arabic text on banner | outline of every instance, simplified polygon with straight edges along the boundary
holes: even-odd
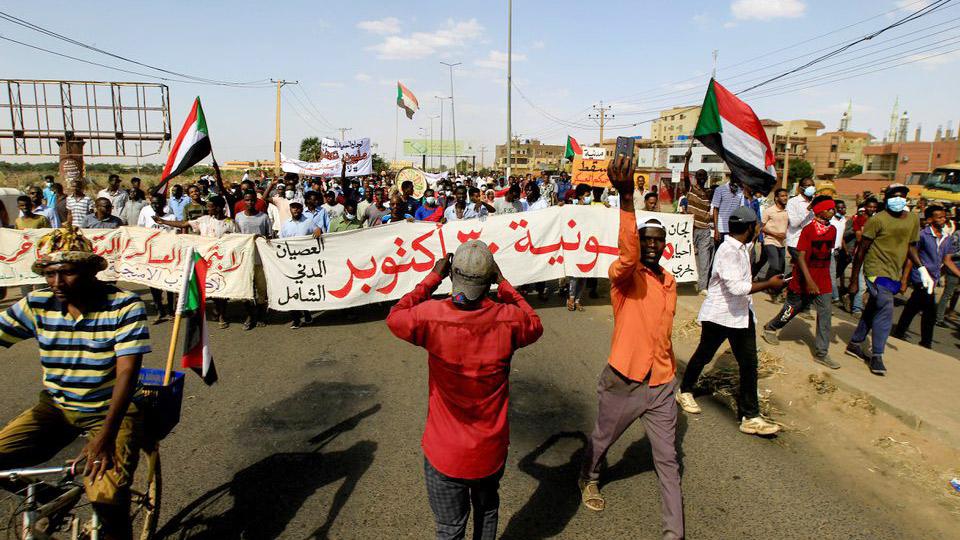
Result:
[[[252,281],[255,253],[252,235],[231,234],[219,239],[207,238],[189,234],[181,234],[137,227],[122,227],[114,230],[86,229],[82,233],[93,242],[94,251],[107,259],[108,268],[97,275],[101,279],[111,281],[117,280],[136,283],[174,292],[179,291],[182,278],[182,259],[188,247],[194,247],[210,264],[206,285],[207,296],[215,298],[241,299],[253,297]],[[50,229],[24,230],[0,229],[0,286],[39,284],[46,282],[42,277],[32,272],[31,267],[36,258],[36,242]]]
[[[607,168],[611,159],[588,159],[579,157],[575,157],[571,169],[571,181],[574,186],[581,184],[587,184],[594,187],[609,187],[610,183],[607,174]],[[641,176],[640,172],[634,172],[634,184]]]
[[[256,239],[266,278],[270,307],[279,310],[322,310],[343,308],[397,299],[413,288],[445,253],[453,253],[462,242],[478,238],[489,245],[505,277],[514,285],[550,280],[565,276],[586,277],[606,277],[609,266],[617,255],[618,210],[596,206],[582,207],[569,205],[532,212],[488,217],[485,221],[473,220],[452,222],[442,226],[432,223],[400,223],[368,229],[327,235],[320,239],[304,238],[272,240]],[[692,216],[650,212],[667,227],[667,246],[661,264],[681,282],[695,281],[697,277],[692,244]],[[448,279],[439,292],[449,291]],[[638,216],[641,221],[648,213],[640,212]]]
[[[370,138],[364,138],[346,141],[339,141],[324,137],[321,141],[321,150],[318,162],[308,162],[290,158],[281,153],[281,167],[284,172],[290,172],[305,176],[340,176],[344,158],[346,161],[346,177],[368,175],[373,174],[372,155],[370,148]]]

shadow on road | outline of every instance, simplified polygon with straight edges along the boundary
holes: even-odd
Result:
[[[522,508],[511,517],[502,536],[502,540],[538,539],[555,537],[561,534],[580,506],[581,500],[577,485],[588,441],[587,435],[582,432],[560,432],[552,435],[519,461],[518,468],[538,481],[537,488]],[[644,437],[630,444],[617,464],[608,467],[605,460],[601,472],[601,480],[604,485],[633,477],[653,469],[653,459],[649,441]],[[538,463],[538,459],[546,453],[561,440],[566,438],[579,442],[567,461],[559,465],[551,466]],[[683,470],[683,457],[682,444],[687,428],[686,417],[678,414],[676,445],[682,476]]]
[[[501,538],[505,540],[514,539],[527,539],[552,537],[560,534],[575,514],[580,503],[580,496],[576,489],[576,482],[587,445],[587,436],[582,432],[561,432],[553,435],[531,452],[520,460],[518,468],[538,481],[537,488],[522,508],[513,515],[507,525]],[[579,443],[566,462],[556,466],[547,466],[536,461],[559,441],[565,438],[570,438],[578,441]]]
[[[378,445],[372,441],[361,441],[342,451],[320,453],[321,449],[340,435],[355,428],[360,421],[378,412],[382,405],[377,404],[310,438],[309,443],[319,445],[313,451],[275,453],[236,473],[232,480],[202,495],[170,519],[158,533],[156,538],[201,539],[238,538],[264,540],[279,538],[307,499],[322,487],[342,480],[323,522],[309,537],[314,538],[325,538],[361,478],[372,464]]]

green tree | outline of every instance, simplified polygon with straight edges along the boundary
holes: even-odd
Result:
[[[839,172],[838,176],[842,178],[850,177],[855,176],[862,173],[863,169],[863,165],[852,163],[848,163],[843,166]]]
[[[471,162],[465,159],[462,160],[457,163],[457,172],[461,174],[465,174],[471,170]]]
[[[389,163],[384,160],[383,157],[378,154],[374,153],[372,157],[372,166],[375,174],[379,175],[383,171],[389,171]]]
[[[321,144],[318,137],[307,137],[302,140],[300,144],[299,155],[300,160],[309,162],[316,161],[321,150]]]
[[[813,166],[808,161],[801,159],[790,161],[789,168],[789,177],[791,181],[799,182],[799,181],[813,177],[814,171]]]

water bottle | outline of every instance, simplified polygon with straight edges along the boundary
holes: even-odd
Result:
[[[954,478],[950,481],[950,485],[957,491],[960,492],[960,479]]]

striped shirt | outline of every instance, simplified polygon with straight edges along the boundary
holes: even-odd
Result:
[[[702,188],[693,181],[686,196],[687,198],[686,213],[694,215],[694,229],[708,229],[712,227],[712,219],[711,200],[708,188]]]
[[[0,314],[0,345],[6,348],[24,339],[37,338],[43,374],[44,390],[61,409],[80,412],[103,413],[109,408],[115,382],[117,357],[149,353],[150,349],[145,308],[138,295],[104,284],[101,304],[75,319],[49,289],[32,292]]]
[[[66,206],[71,216],[72,224],[77,227],[82,227],[87,215],[92,213],[94,205],[93,200],[89,197],[84,195],[81,199],[71,195],[66,198]]]
[[[732,192],[729,182],[716,188],[711,203],[711,208],[718,208],[718,213],[717,228],[719,233],[729,233],[728,223],[730,215],[738,208],[748,203],[745,200],[741,189]]]

